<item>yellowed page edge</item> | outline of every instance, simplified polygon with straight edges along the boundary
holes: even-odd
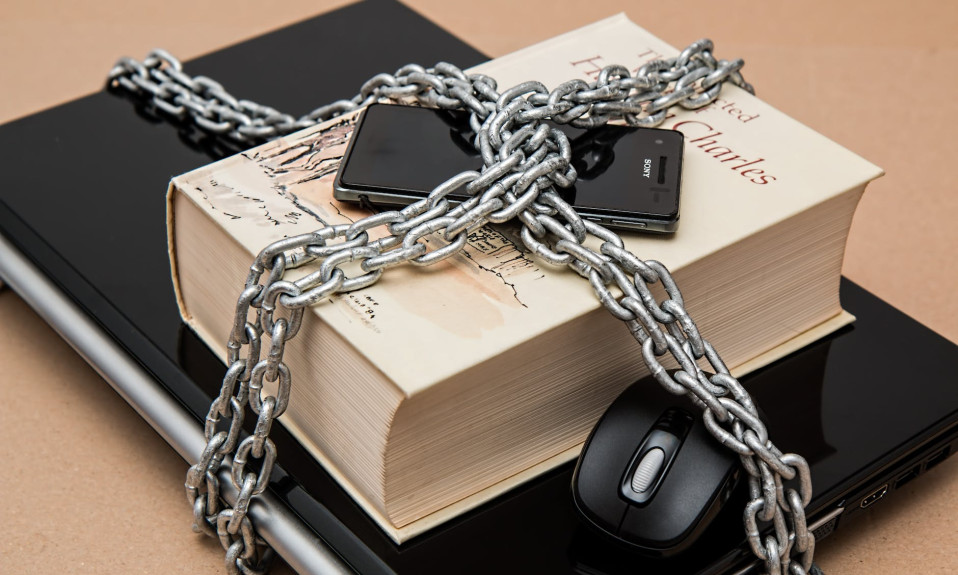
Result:
[[[290,431],[360,505],[374,522],[397,544],[403,543],[469,511],[544,473],[576,458],[581,450],[581,444],[566,450],[461,500],[402,527],[396,527],[364,497],[315,445],[305,441],[304,435],[298,427],[285,419],[281,421]],[[751,360],[731,369],[736,378],[761,368],[790,354],[853,322],[856,317],[843,310],[834,316]]]
[[[755,371],[772,363],[794,352],[855,321],[855,316],[843,309],[839,314],[799,334],[793,338],[742,364],[730,369],[731,373],[736,377]]]
[[[166,214],[167,242],[168,256],[176,302],[181,318],[195,330],[198,327],[192,324],[192,319],[188,314],[183,298],[181,289],[177,263],[175,246],[174,225],[175,220],[174,213],[174,198],[178,190],[176,177],[169,184],[166,196]]]

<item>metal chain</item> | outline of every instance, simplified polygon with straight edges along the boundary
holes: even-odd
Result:
[[[251,499],[266,490],[277,453],[268,431],[288,405],[291,376],[283,357],[286,343],[298,333],[305,308],[333,295],[363,288],[377,281],[385,269],[399,264],[428,265],[459,253],[471,232],[483,225],[517,219],[522,223],[520,237],[527,248],[549,263],[568,266],[589,281],[603,307],[624,322],[641,347],[641,353],[656,380],[672,394],[688,396],[702,411],[705,426],[720,442],[740,456],[751,496],[744,513],[745,530],[753,553],[764,563],[767,575],[804,575],[811,570],[816,538],[807,528],[804,510],[813,496],[809,468],[802,456],[781,452],[772,442],[752,400],[687,313],[682,295],[668,270],[659,261],[643,261],[627,250],[618,234],[578,216],[553,188],[570,186],[576,179],[568,137],[543,120],[591,129],[617,119],[633,126],[659,126],[672,106],[695,109],[712,103],[727,80],[752,92],[739,73],[744,61],[715,60],[709,39],[690,44],[678,57],[647,63],[633,77],[624,66],[607,66],[592,83],[573,79],[550,91],[539,82],[526,82],[499,93],[495,80],[480,74],[467,75],[455,66],[441,62],[429,70],[413,64],[369,79],[354,98],[324,106],[298,119],[228,94],[219,84],[203,77],[188,77],[175,57],[155,50],[141,63],[124,57],[109,74],[109,86],[151,97],[157,108],[180,120],[188,117],[205,130],[248,144],[286,134],[383,99],[413,100],[420,105],[468,111],[484,166],[481,172],[466,171],[437,186],[428,197],[399,210],[382,212],[349,224],[331,226],[274,242],[257,255],[238,301],[228,345],[228,371],[205,422],[206,448],[186,476],[186,491],[194,512],[194,529],[219,538],[226,550],[229,573],[261,573],[268,567],[269,551],[255,533],[247,513]],[[233,509],[222,502],[217,472],[231,455],[230,478],[239,495]],[[295,281],[284,280],[286,270],[309,263],[319,264],[316,270]],[[258,418],[252,435],[241,440],[246,405]],[[456,206],[444,196],[464,185],[470,198]],[[670,374],[659,359],[669,354],[680,368]],[[350,278],[341,266],[354,261],[363,272]],[[667,297],[658,302],[649,287],[660,282]],[[262,358],[262,334],[270,334],[270,348]],[[437,238],[442,247],[430,251],[423,239]],[[386,235],[371,242],[369,231],[381,227]],[[277,384],[277,394],[264,393],[264,381]],[[257,472],[247,467],[251,460],[261,461]],[[763,539],[761,532],[769,525],[773,531]]]

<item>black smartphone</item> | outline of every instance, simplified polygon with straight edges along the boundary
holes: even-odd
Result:
[[[366,108],[359,119],[335,180],[334,195],[337,199],[392,206],[407,205],[428,195],[437,185],[463,171],[482,169],[482,158],[472,143],[475,135],[469,125],[467,112],[383,104],[375,104]],[[573,187],[555,189],[582,217],[612,228],[664,233],[674,232],[678,225],[683,146],[683,135],[676,131],[611,125],[589,130],[557,125],[569,138],[572,145],[572,162],[579,175]],[[467,195],[454,192],[447,197],[453,201],[463,201]]]

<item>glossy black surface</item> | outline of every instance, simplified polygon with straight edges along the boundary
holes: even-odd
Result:
[[[482,158],[472,143],[474,136],[465,113],[404,106],[374,105],[363,114],[352,139],[337,181],[337,186],[359,193],[365,192],[374,203],[406,204],[426,196],[439,184],[464,171],[482,169]],[[555,189],[584,216],[616,218],[662,223],[673,222],[678,218],[683,148],[683,135],[670,130],[644,129],[613,125],[591,130],[553,124],[567,135],[572,145],[572,163],[577,171],[577,182],[570,188]],[[452,193],[449,198],[460,202],[468,197],[463,193]]]
[[[179,320],[174,303],[166,252],[164,192],[169,178],[204,164],[228,150],[224,143],[158,119],[119,96],[102,92],[0,127],[0,230],[201,420],[225,369]],[[912,466],[922,443],[947,440],[958,417],[958,356],[954,346],[849,282],[842,285],[844,303],[860,320],[851,328],[747,379],[772,424],[771,433],[781,448],[800,452],[810,459],[817,493],[813,507],[825,510],[845,497],[852,501],[882,477]],[[591,533],[575,516],[570,491],[572,465],[567,465],[518,488],[467,515],[400,546],[394,545],[281,427],[273,427],[282,467],[270,487],[361,573],[635,573],[714,573],[735,562],[741,551],[730,551],[741,542],[740,507],[731,502],[688,557],[666,563],[641,559]],[[186,70],[215,77],[237,94],[298,113],[335,98],[350,96],[369,75],[413,61],[428,63],[444,59],[465,67],[481,61],[481,55],[397,3],[371,0],[189,62]],[[908,366],[890,359],[907,349]],[[322,60],[316,54],[337,54]]]

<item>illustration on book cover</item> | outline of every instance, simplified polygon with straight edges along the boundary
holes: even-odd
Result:
[[[370,214],[367,208],[333,199],[332,184],[353,129],[355,116],[343,118],[251,150],[234,159],[229,170],[212,171],[206,179],[194,182],[194,189],[206,204],[211,214],[239,238],[267,236],[275,239],[329,226],[351,223]],[[488,299],[506,308],[529,307],[523,299],[523,287],[546,276],[542,266],[520,248],[521,244],[508,228],[498,227],[482,227],[470,234],[467,246],[462,253],[439,266],[442,270],[426,270],[428,276],[443,276],[445,282],[481,292]],[[354,311],[363,323],[375,330],[376,307],[380,305],[373,294],[354,297],[344,294],[334,299]],[[387,234],[384,227],[370,230],[372,240]],[[426,243],[441,242],[441,238],[432,235],[425,239]],[[391,289],[404,289],[398,284]]]

